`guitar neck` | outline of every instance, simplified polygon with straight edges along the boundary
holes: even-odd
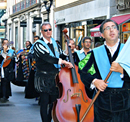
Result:
[[[7,58],[7,60],[9,60],[17,56],[19,53],[18,54],[16,54],[12,56]],[[21,55],[22,55],[26,53],[27,52],[22,51],[21,53],[20,51]]]
[[[9,60],[17,56],[17,54],[12,56],[8,58],[6,59]]]

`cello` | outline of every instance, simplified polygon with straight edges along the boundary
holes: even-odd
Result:
[[[65,37],[65,38],[67,41],[69,55],[69,59],[72,64],[73,64],[74,68],[69,69],[65,67],[61,69],[61,70],[58,77],[56,78],[57,86],[59,87],[60,95],[56,102],[54,104],[52,113],[52,117],[54,122],[80,122],[80,119],[83,117],[84,113],[89,105],[91,101],[91,99],[89,99],[85,91],[85,87],[80,78],[80,76],[78,73],[78,67],[75,65],[74,64],[73,57],[71,52],[71,48],[69,46],[69,37],[65,34],[67,33],[67,29],[65,29],[63,30]],[[85,117],[83,122],[93,122],[94,118],[94,112],[93,105],[92,107],[86,117]]]

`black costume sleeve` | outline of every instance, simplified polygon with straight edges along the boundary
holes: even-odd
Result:
[[[76,52],[74,52],[73,55],[73,57],[75,65],[79,66],[78,65],[79,61],[80,61],[78,56]]]
[[[0,55],[0,65],[2,63],[3,59],[4,59],[2,55]]]
[[[36,44],[35,42],[34,48],[34,52],[36,56],[49,63],[54,64],[58,64],[59,59],[55,57],[49,55],[49,52],[46,47],[41,44],[42,43],[37,42]]]

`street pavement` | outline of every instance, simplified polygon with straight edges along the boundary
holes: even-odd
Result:
[[[39,102],[34,99],[25,99],[24,96],[24,91],[25,87],[22,87],[16,86],[12,84],[11,83],[12,91],[12,96],[10,97],[8,102],[4,103],[1,103],[0,101],[0,122],[42,122],[40,116],[40,108],[38,104],[38,103]]]

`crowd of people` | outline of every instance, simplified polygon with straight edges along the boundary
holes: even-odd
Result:
[[[26,41],[25,48],[18,51],[16,51],[14,47],[10,48],[9,47],[13,44],[9,42],[8,39],[4,38],[3,40],[2,38],[2,47],[0,51],[1,61],[1,71],[0,90],[0,97],[1,102],[7,102],[9,97],[10,96],[12,95],[11,91],[11,87],[10,82],[11,82],[16,85],[21,86],[27,86],[28,81],[29,83],[29,79],[30,73],[32,68],[34,68],[33,62],[33,58],[32,57],[28,57],[30,56],[32,51],[31,50],[33,46],[30,41]],[[34,43],[36,39],[39,39],[39,37],[37,36],[34,37]]]
[[[30,41],[26,41],[26,48],[19,51],[18,52],[13,49],[9,49],[9,42],[6,38],[2,40],[2,46],[0,58],[1,68],[0,94],[1,102],[7,102],[9,97],[11,93],[10,81],[15,84],[21,86],[26,86],[25,91],[25,98],[35,98],[39,97],[40,113],[42,122],[51,122],[52,117],[51,115],[53,103],[59,96],[59,90],[56,84],[55,79],[56,74],[58,74],[61,68],[61,67],[74,68],[74,65],[70,61],[68,57],[68,49],[70,46],[72,55],[74,60],[74,64],[78,66],[81,80],[85,86],[86,93],[91,100],[94,96],[96,94],[97,90],[101,91],[97,99],[94,104],[94,122],[126,122],[130,121],[129,117],[130,111],[130,91],[129,74],[116,62],[114,62],[120,51],[123,47],[118,38],[119,29],[117,23],[112,20],[108,19],[102,23],[100,27],[100,31],[102,36],[105,40],[104,45],[98,43],[94,46],[97,48],[91,49],[92,40],[89,36],[82,38],[82,48],[80,49],[78,45],[75,45],[74,39],[69,39],[69,47],[66,46],[66,50],[62,51],[59,41],[52,38],[52,28],[50,22],[44,22],[41,26],[41,31],[42,37],[35,36],[33,45]],[[107,83],[104,82],[104,78],[109,70],[113,72],[112,76]],[[11,57],[11,60],[8,58]]]

